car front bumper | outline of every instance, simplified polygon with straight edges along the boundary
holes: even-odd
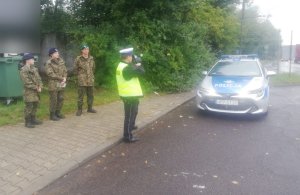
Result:
[[[263,97],[259,98],[243,97],[237,97],[233,95],[222,95],[214,96],[204,95],[197,92],[196,101],[197,106],[200,110],[204,110],[214,112],[222,113],[243,114],[262,114],[267,112],[268,110],[269,98],[267,93]]]

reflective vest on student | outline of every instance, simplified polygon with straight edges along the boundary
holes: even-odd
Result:
[[[122,97],[128,97],[143,96],[143,93],[140,84],[139,79],[136,77],[134,77],[129,80],[125,80],[123,76],[123,70],[128,64],[121,62],[120,62],[117,68],[116,73],[116,77],[118,89],[119,95]]]

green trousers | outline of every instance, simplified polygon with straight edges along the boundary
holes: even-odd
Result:
[[[49,91],[49,110],[50,112],[61,111],[63,105],[64,99],[64,90],[60,90],[56,91]]]
[[[82,109],[83,104],[83,100],[85,93],[87,96],[87,104],[90,109],[93,105],[94,96],[93,93],[93,86],[79,86],[78,89],[78,109]]]
[[[30,118],[31,116],[35,116],[37,111],[37,109],[39,102],[25,102],[25,106],[24,111],[25,118]]]

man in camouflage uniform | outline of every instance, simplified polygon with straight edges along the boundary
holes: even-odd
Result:
[[[41,92],[42,88],[42,83],[41,78],[38,72],[37,68],[34,67],[34,57],[33,55],[28,53],[24,55],[22,60],[24,65],[21,67],[20,72],[20,76],[24,86],[24,97],[25,107],[24,111],[25,119],[25,127],[32,128],[34,128],[36,124],[37,125],[42,124],[42,122],[36,119],[36,113],[39,102],[39,93]]]
[[[87,112],[92,113],[96,113],[96,110],[93,109],[93,101],[94,97],[93,93],[94,81],[95,63],[93,57],[89,55],[89,48],[86,44],[81,47],[81,55],[76,57],[74,64],[74,74],[77,75],[78,89],[78,109],[76,113],[76,116],[80,116],[82,114],[82,110],[84,94],[88,95],[87,96],[87,103],[88,107]]]
[[[50,58],[46,63],[45,66],[45,71],[48,78],[49,103],[50,103],[49,107],[50,115],[50,120],[57,121],[61,119],[65,118],[61,111],[63,105],[64,97],[64,90],[66,85],[67,71],[64,60],[60,58],[58,50],[55,48],[50,48],[48,53]]]

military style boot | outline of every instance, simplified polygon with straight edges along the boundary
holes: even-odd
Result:
[[[91,107],[93,106],[88,106],[87,112],[92,113],[97,113],[97,111],[96,110]]]
[[[76,116],[81,116],[82,114],[82,107],[80,106],[78,106],[78,109],[76,113]]]
[[[31,118],[31,123],[34,125],[41,125],[42,123],[42,121],[38,120],[37,120],[35,115],[32,115]]]
[[[34,128],[35,127],[33,123],[32,125],[31,118],[29,117],[25,117],[25,127],[30,128]]]
[[[50,120],[55,121],[59,121],[60,120],[55,114],[55,112],[50,112]]]
[[[60,119],[64,119],[65,117],[58,109],[55,113],[56,117]]]

